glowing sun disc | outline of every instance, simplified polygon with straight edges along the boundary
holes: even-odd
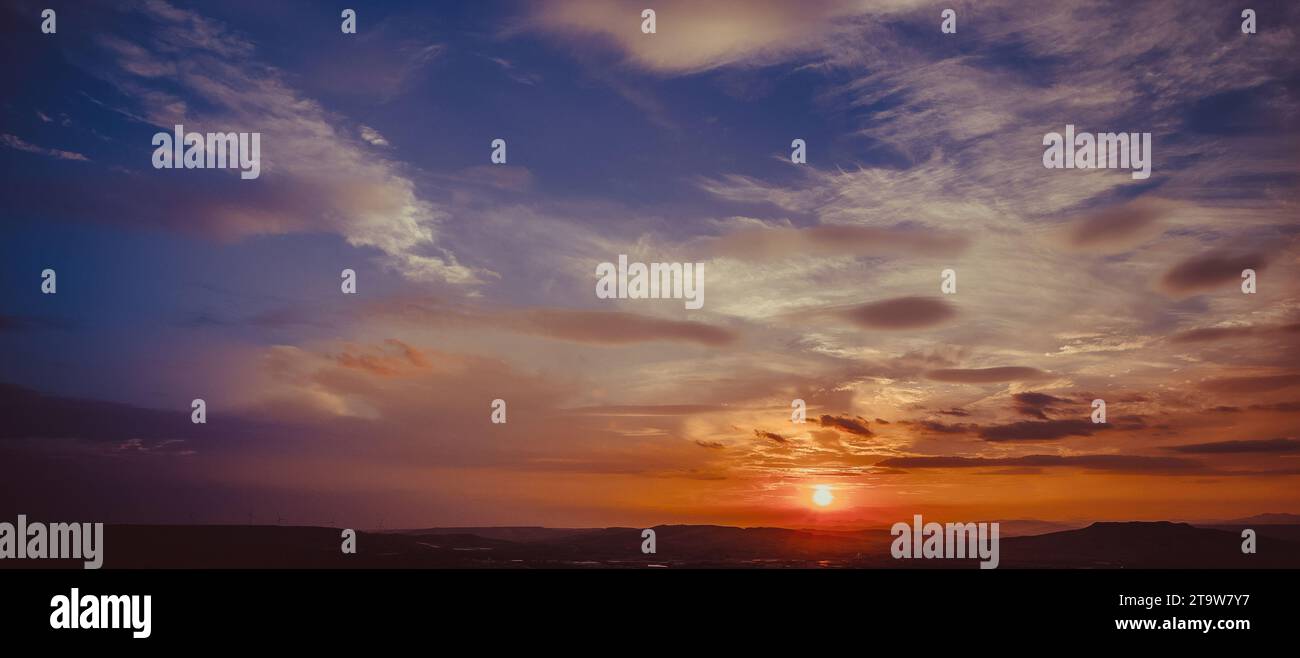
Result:
[[[823,507],[830,505],[834,501],[834,497],[828,485],[819,485],[814,488],[814,492],[811,500],[818,506]]]

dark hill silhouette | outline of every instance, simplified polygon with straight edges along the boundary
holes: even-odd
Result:
[[[435,535],[462,534],[522,543],[528,543],[542,541],[553,541],[559,538],[595,532],[600,529],[582,528],[511,527],[447,527],[388,531],[393,534],[414,535]]]
[[[1082,529],[1029,537],[1010,538],[1002,541],[1002,567],[1150,568],[1300,568],[1300,544],[1280,541],[1261,542],[1255,555],[1241,553],[1242,538],[1239,533],[1213,528],[1202,528],[1183,523],[1161,522],[1099,522]]]
[[[924,568],[976,568],[976,560],[893,559],[890,554],[891,535],[886,528],[854,531],[687,525],[656,526],[657,553],[643,556],[640,528],[564,529],[532,528],[437,528],[358,533],[358,554],[342,555],[340,529],[296,526],[168,526],[112,525],[105,527],[104,568],[132,568],[620,568],[658,566],[685,568],[781,568],[785,567]],[[1100,522],[1080,529],[1000,539],[1000,568],[1300,568],[1300,534],[1300,526],[1259,526],[1257,554],[1242,555],[1239,527],[1202,527],[1170,522]],[[81,560],[3,560],[0,568],[81,568]]]
[[[652,557],[662,560],[685,559],[712,562],[747,561],[767,559],[795,560],[848,559],[864,554],[888,553],[889,533],[883,529],[852,532],[824,532],[775,528],[746,528],[704,525],[656,526],[657,553]],[[626,555],[628,545],[634,546],[639,553],[642,529],[629,528],[608,528],[590,533],[568,537],[556,544],[581,555],[610,557]]]

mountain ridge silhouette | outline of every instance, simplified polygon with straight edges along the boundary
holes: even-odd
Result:
[[[889,550],[894,537],[887,529],[829,530],[709,525],[654,525],[657,552],[642,555],[642,528],[457,527],[357,532],[357,554],[342,554],[341,529],[316,526],[224,525],[110,525],[105,528],[104,568],[168,569],[173,568],[327,569],[370,568],[631,568],[657,566],[696,568],[848,567],[863,568],[975,568],[975,559],[893,559]],[[1256,554],[1242,554],[1242,527],[1167,521],[1098,521],[1084,527],[1041,534],[999,538],[1000,568],[1086,569],[1091,568],[1208,568],[1215,569],[1300,568],[1300,524],[1259,526],[1256,530]],[[81,560],[2,560],[0,569],[82,568]]]

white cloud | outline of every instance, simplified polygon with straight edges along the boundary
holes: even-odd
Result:
[[[117,69],[103,73],[126,93],[140,100],[143,118],[164,131],[183,123],[187,129],[262,132],[262,178],[246,197],[202,206],[198,220],[211,222],[215,230],[231,236],[321,230],[338,233],[354,246],[378,248],[383,254],[383,263],[410,278],[463,284],[479,282],[479,272],[459,264],[454,255],[437,245],[438,228],[448,213],[421,196],[400,165],[363,147],[362,142],[381,146],[388,143],[379,133],[363,125],[360,141],[347,137],[346,121],[290,87],[278,70],[256,61],[254,45],[219,23],[159,1],[146,3],[141,11],[156,21],[155,29],[144,31],[148,41],[134,43],[107,36],[101,41],[113,55]]]
[[[363,140],[371,145],[385,147],[390,145],[386,138],[376,130],[368,126],[362,125],[359,129],[360,135]]]
[[[47,148],[32,144],[16,136],[9,134],[0,134],[0,143],[11,148],[22,151],[46,156],[58,159],[78,161],[90,161],[87,157],[80,153],[57,149]]]

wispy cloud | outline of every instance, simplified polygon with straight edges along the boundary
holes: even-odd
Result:
[[[360,141],[349,140],[345,120],[293,88],[281,71],[258,61],[256,45],[224,24],[157,0],[138,7],[141,15],[153,22],[137,41],[115,36],[100,37],[111,65],[98,71],[125,94],[140,99],[139,114],[163,131],[182,123],[190,130],[262,132],[262,177],[253,189],[209,204],[201,201],[212,193],[193,180],[176,182],[187,201],[189,220],[208,224],[212,230],[231,237],[322,230],[339,233],[355,246],[377,248],[384,256],[385,265],[414,279],[475,283],[480,275],[438,245],[438,226],[447,216],[446,210],[423,198],[401,165],[361,146],[363,142],[382,146],[387,141],[375,130],[362,127]]]
[[[83,161],[89,162],[89,158],[80,153],[64,150],[41,147],[30,143],[16,136],[6,133],[0,135],[0,143],[11,148],[21,151],[64,160]]]

